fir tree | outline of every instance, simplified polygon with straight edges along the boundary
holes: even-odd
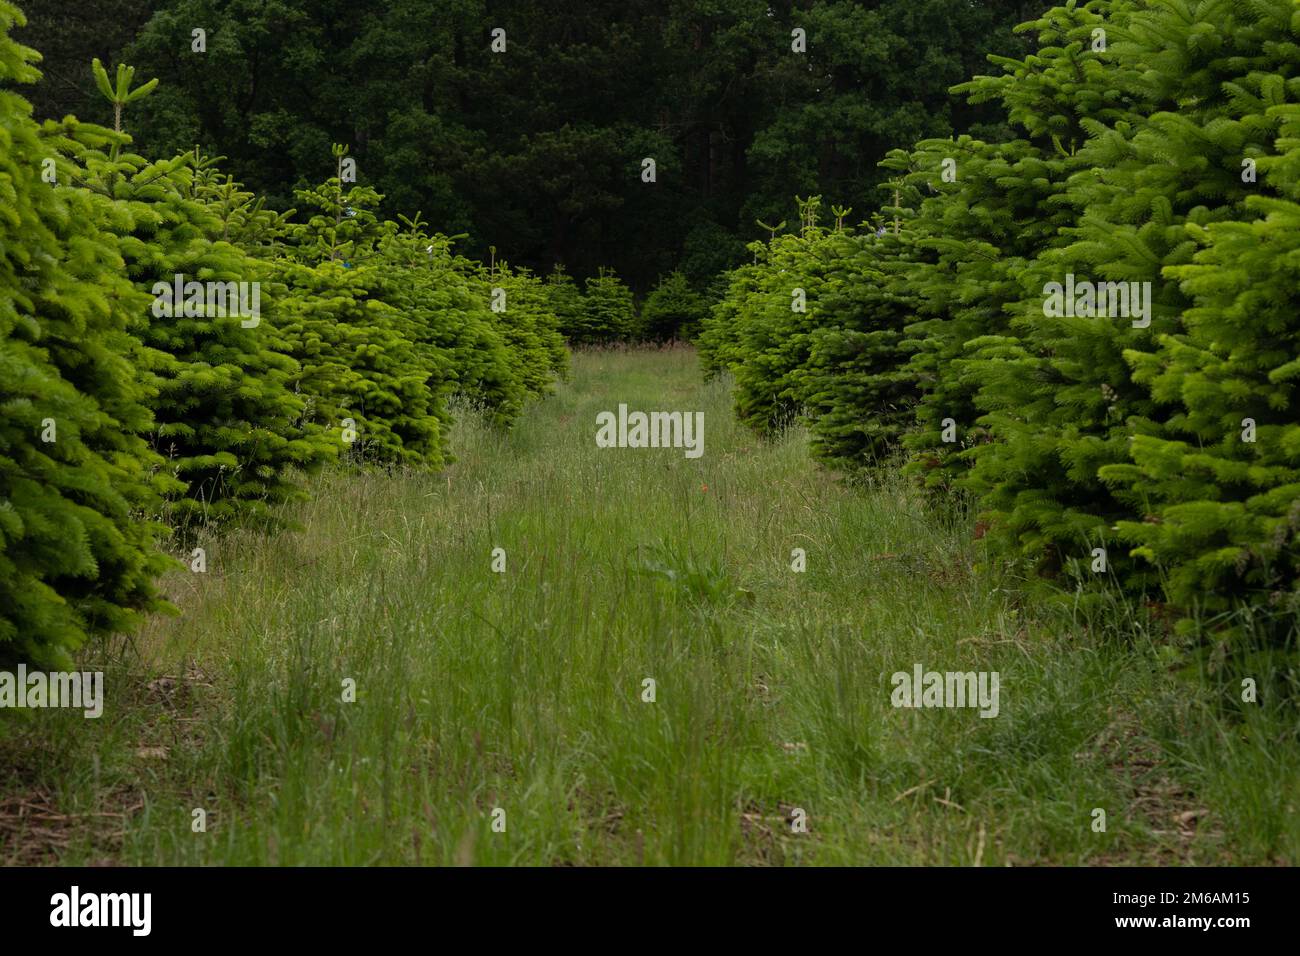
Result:
[[[743,317],[767,276],[767,244],[755,240],[746,247],[752,259],[727,273],[724,293],[703,321],[697,344],[702,368],[709,377],[731,370],[744,362],[745,357],[740,348],[739,333]]]
[[[802,223],[800,233],[774,236],[766,247],[758,247],[757,277],[752,289],[741,286],[745,299],[731,306],[723,305],[721,316],[732,323],[733,351],[740,360],[730,364],[735,381],[734,397],[738,418],[761,432],[788,425],[802,410],[807,392],[806,373],[812,347],[812,334],[822,320],[819,308],[829,275],[842,251],[830,232],[818,224],[820,197],[799,201]]]
[[[26,101],[11,89],[0,88],[0,373],[0,647],[0,662],[27,661],[53,668],[71,667],[70,654],[90,636],[131,629],[142,611],[163,608],[153,579],[172,564],[156,547],[161,528],[148,518],[158,510],[146,472],[158,462],[141,435],[152,425],[144,390],[135,380],[129,359],[137,347],[127,328],[148,300],[127,281],[113,239],[99,232],[96,212],[86,191],[69,187],[72,165],[58,156],[50,143],[67,137],[73,124],[47,124],[42,139]],[[36,81],[35,53],[9,39],[10,29],[25,22],[19,10],[0,0],[0,86]],[[82,137],[116,142],[112,134],[95,127],[83,127]]]
[[[443,461],[444,371],[415,345],[422,334],[418,319],[385,300],[390,278],[382,253],[382,242],[394,235],[396,224],[380,222],[372,211],[382,198],[370,187],[356,186],[345,190],[341,172],[346,149],[336,146],[337,174],[320,186],[297,191],[299,202],[313,211],[307,222],[291,229],[291,259],[276,260],[279,278],[290,291],[283,310],[285,340],[301,367],[292,384],[311,399],[313,417],[355,461],[439,466]]]
[[[708,310],[708,304],[704,297],[693,290],[685,275],[679,272],[673,272],[662,279],[646,299],[642,307],[642,321],[646,337],[652,341],[691,340],[699,334],[699,327]]]
[[[311,470],[337,453],[320,427],[304,420],[305,400],[290,387],[299,370],[278,332],[275,302],[264,287],[271,270],[223,237],[230,228],[211,212],[196,180],[196,168],[205,165],[196,152],[153,163],[114,144],[107,151],[85,148],[77,152],[78,184],[87,189],[106,228],[114,234],[131,280],[155,298],[150,308],[141,310],[133,327],[144,346],[136,357],[137,367],[150,388],[156,424],[153,434],[154,447],[168,460],[158,483],[169,499],[168,518],[179,527],[198,521],[222,525],[244,521],[273,522],[275,506],[305,496],[293,470]],[[115,124],[122,125],[124,107],[152,89],[151,83],[132,91],[130,67],[119,67],[115,86],[97,60],[92,66],[100,87],[114,107]]]
[[[559,331],[566,339],[576,341],[582,332],[585,320],[586,304],[581,291],[562,265],[557,263],[546,280],[546,287],[550,302],[550,308],[557,318]]]
[[[1143,497],[1146,515],[1118,522],[1120,537],[1138,545],[1133,553],[1165,571],[1169,599],[1182,611],[1193,612],[1189,626],[1207,618],[1221,638],[1241,634],[1247,621],[1260,632],[1294,638],[1300,605],[1300,427],[1295,414],[1300,368],[1300,124],[1300,106],[1290,102],[1268,108],[1269,120],[1283,122],[1276,155],[1258,157],[1260,193],[1245,198],[1247,212],[1259,218],[1187,226],[1188,233],[1201,247],[1189,264],[1167,266],[1163,271],[1192,302],[1182,315],[1182,332],[1162,334],[1154,351],[1127,351],[1136,382],[1150,390],[1153,400],[1171,409],[1159,431],[1135,435],[1129,450],[1133,463],[1104,466],[1100,477]],[[1257,609],[1248,619],[1226,614],[1246,606]]]
[[[918,216],[908,226],[916,266],[908,275],[920,300],[917,321],[908,327],[911,370],[921,390],[916,431],[906,439],[913,459],[908,469],[934,487],[962,482],[973,461],[987,452],[992,438],[1001,436],[996,418],[982,418],[983,411],[1021,410],[1017,400],[1006,400],[997,390],[1023,388],[1027,374],[1014,320],[1027,272],[1044,251],[1067,241],[1062,232],[1075,223],[1073,212],[1062,200],[1071,176],[1084,165],[1077,153],[1098,123],[1133,117],[1107,52],[1096,49],[1097,30],[1117,31],[1124,4],[1092,3],[1083,9],[1070,2],[1019,28],[1037,35],[1037,51],[1023,59],[989,57],[1002,71],[999,75],[979,77],[954,89],[975,103],[998,102],[1020,138],[992,144],[961,135],[955,141],[933,140],[917,145],[905,177],[922,198]]]
[[[421,360],[431,371],[430,385],[441,395],[452,396],[488,410],[494,423],[506,427],[515,420],[526,402],[527,392],[512,363],[508,347],[490,309],[490,290],[473,276],[477,266],[453,253],[453,238],[427,233],[418,216],[413,220],[403,219],[404,230],[386,239],[377,266],[381,271],[383,298],[406,316],[409,337],[426,351]]]
[[[1141,520],[1147,513],[1147,488],[1102,479],[1102,469],[1127,462],[1134,437],[1161,433],[1166,410],[1130,373],[1131,353],[1150,353],[1163,335],[1179,335],[1188,299],[1177,283],[1163,280],[1162,269],[1187,263],[1197,248],[1188,229],[1245,216],[1249,188],[1241,179],[1241,160],[1271,148],[1275,129],[1259,94],[1283,95],[1281,77],[1296,74],[1294,6],[1284,0],[1266,0],[1243,6],[1207,0],[1135,9],[1109,24],[1112,40],[1105,55],[1116,62],[1115,84],[1143,116],[1090,124],[1064,199],[1078,223],[1061,230],[1065,240],[1044,251],[1022,277],[1023,299],[1015,305],[1016,357],[1002,366],[989,362],[980,401],[994,412],[984,419],[1000,440],[980,451],[971,484],[982,495],[993,535],[1049,573],[1071,570],[1080,583],[1112,578],[1136,590],[1158,586],[1158,576],[1127,556],[1113,535],[1116,521]],[[1148,314],[1095,317],[1049,314],[1044,290],[1072,276],[1098,282],[1137,283]],[[1106,576],[1093,573],[1095,548],[1106,548]]]
[[[507,262],[496,260],[494,248],[488,266],[476,265],[469,274],[479,285],[480,292],[490,304],[489,312],[505,344],[515,377],[530,397],[539,398],[550,393],[557,375],[568,374],[568,352],[559,329],[559,319],[551,308],[551,299],[542,282],[526,270],[512,270]],[[469,260],[459,260],[465,266]]]
[[[814,453],[838,466],[853,468],[878,463],[890,456],[913,421],[920,387],[914,371],[907,365],[911,353],[903,329],[913,318],[918,303],[908,276],[911,230],[884,228],[882,232],[842,230],[831,240],[838,246],[818,301],[821,322],[812,333],[805,383],[804,411],[812,427]]]
[[[637,318],[632,293],[612,270],[602,268],[597,276],[589,277],[585,283],[584,296],[585,310],[581,327],[570,340],[578,344],[600,344],[631,340],[638,337]]]

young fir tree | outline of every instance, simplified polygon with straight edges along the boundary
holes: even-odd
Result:
[[[295,210],[279,212],[267,208],[263,198],[245,190],[230,176],[221,174],[218,165],[223,157],[203,157],[196,147],[191,167],[193,171],[192,188],[194,197],[204,204],[220,225],[219,239],[237,245],[247,254],[257,259],[267,260],[289,255],[290,249],[286,239]]]
[[[487,265],[458,260],[489,305],[489,312],[505,344],[513,374],[530,398],[540,398],[550,393],[557,375],[566,375],[568,370],[568,350],[559,331],[559,319],[550,308],[550,297],[541,281],[526,270],[511,270],[507,262],[497,260],[492,248],[492,258]]]
[[[767,244],[756,240],[746,247],[751,254],[752,261],[741,265],[727,273],[725,287],[722,297],[711,309],[703,321],[697,343],[701,365],[706,375],[711,377],[732,370],[745,360],[740,350],[739,331],[743,316],[767,276]]]
[[[815,329],[822,323],[819,302],[826,289],[828,273],[834,268],[841,250],[832,233],[818,224],[820,197],[798,200],[802,222],[800,233],[775,236],[761,252],[759,278],[753,291],[736,308],[734,319],[734,349],[740,360],[732,363],[736,412],[741,421],[762,432],[784,426],[802,411],[807,392],[806,373]]]
[[[899,228],[886,224],[859,234],[850,229],[839,231],[830,239],[836,248],[818,302],[820,322],[813,331],[805,378],[805,414],[811,426],[813,453],[839,467],[854,468],[879,463],[893,453],[912,421],[920,386],[908,364],[911,352],[906,346],[905,326],[913,319],[918,302],[907,276],[911,252],[911,230],[902,223],[903,207],[898,206]],[[912,189],[901,182],[886,184],[891,197],[897,191],[900,203],[915,204]],[[909,162],[908,155],[896,150],[892,165]]]
[[[137,346],[127,330],[135,314],[146,307],[149,298],[131,287],[112,238],[99,232],[97,213],[85,191],[68,186],[75,170],[50,145],[75,133],[84,139],[103,142],[120,140],[107,131],[74,123],[46,124],[43,140],[26,101],[7,86],[37,81],[36,54],[10,39],[9,30],[25,23],[19,10],[0,0],[0,297],[0,583],[0,665],[25,661],[49,668],[71,668],[71,653],[90,636],[132,629],[143,611],[164,608],[153,579],[173,564],[156,546],[162,527],[147,519],[158,510],[146,473],[158,462],[141,435],[152,425],[144,391],[132,372],[130,357]]]
[[[283,309],[283,330],[292,355],[302,365],[292,384],[313,400],[312,414],[354,461],[440,466],[443,462],[444,374],[416,344],[422,333],[418,319],[384,300],[391,287],[380,244],[395,232],[396,224],[379,222],[373,211],[383,197],[367,186],[344,188],[346,147],[335,146],[336,175],[318,187],[297,191],[298,202],[313,211],[307,221],[290,229],[291,258],[277,260],[278,276],[290,292]]]
[[[602,268],[598,275],[587,279],[584,292],[585,310],[582,325],[570,340],[578,344],[605,344],[638,338],[637,318],[632,293],[612,270]]]
[[[413,220],[402,218],[404,229],[384,240],[377,266],[382,271],[384,300],[400,310],[410,322],[410,336],[420,347],[428,350],[422,360],[434,373],[429,383],[440,393],[487,409],[495,425],[510,426],[524,406],[528,394],[516,371],[510,351],[490,309],[490,291],[473,277],[477,265],[451,252],[453,239],[439,234],[428,234],[418,216]]]
[[[907,179],[923,197],[919,214],[908,226],[917,264],[909,278],[921,301],[917,321],[909,327],[910,367],[921,389],[916,431],[905,439],[913,457],[908,469],[932,486],[948,487],[961,479],[998,433],[996,418],[981,418],[981,412],[1002,410],[1003,403],[981,396],[990,383],[1006,379],[1014,388],[1025,373],[1016,367],[1024,361],[1014,324],[1014,307],[1023,297],[1023,276],[1042,251],[1065,242],[1062,231],[1074,223],[1073,212],[1060,201],[1080,163],[1076,153],[1096,124],[1129,116],[1099,30],[1115,29],[1116,4],[1091,4],[1083,10],[1071,3],[1019,28],[1037,33],[1038,51],[1020,60],[991,56],[1001,75],[979,77],[954,89],[976,103],[997,102],[1021,137],[1004,143],[987,143],[967,137],[923,142],[915,150]]]
[[[1143,494],[1148,516],[1118,522],[1119,537],[1138,546],[1133,553],[1165,571],[1169,599],[1181,610],[1197,613],[1183,622],[1189,626],[1208,618],[1221,640],[1240,636],[1248,622],[1258,632],[1294,640],[1300,613],[1300,424],[1295,413],[1300,375],[1300,105],[1282,102],[1281,76],[1266,89],[1268,119],[1282,122],[1276,155],[1258,157],[1257,193],[1245,198],[1249,221],[1227,220],[1186,229],[1200,247],[1189,264],[1167,266],[1163,271],[1192,302],[1182,315],[1182,332],[1162,334],[1154,351],[1128,351],[1136,382],[1150,390],[1154,400],[1170,411],[1159,431],[1135,435],[1130,447],[1132,463],[1104,466],[1100,477]],[[1243,607],[1256,609],[1249,619],[1227,613]]]
[[[305,401],[290,388],[298,364],[283,352],[271,296],[262,296],[267,267],[221,236],[224,228],[199,195],[195,180],[196,153],[153,163],[114,144],[106,151],[85,148],[75,155],[82,168],[76,182],[87,190],[106,229],[115,235],[130,278],[155,298],[150,308],[141,311],[133,327],[144,346],[137,356],[137,366],[152,390],[155,447],[167,460],[159,485],[169,498],[168,517],[181,528],[197,521],[220,525],[251,521],[274,524],[273,509],[284,502],[306,496],[294,471],[313,469],[335,453],[321,428],[303,420]],[[131,90],[132,69],[120,65],[114,85],[97,59],[92,66],[98,87],[114,106],[114,124],[122,125],[125,106],[153,88],[153,83]]]
[[[557,316],[559,332],[567,339],[576,341],[581,332],[585,319],[586,305],[581,291],[562,265],[557,263],[546,281],[546,288],[550,301],[550,309]]]
[[[1110,579],[1137,590],[1157,586],[1159,576],[1120,547],[1114,532],[1117,521],[1142,521],[1149,513],[1149,487],[1102,478],[1104,468],[1128,462],[1130,445],[1137,436],[1161,434],[1167,414],[1162,402],[1129,374],[1136,355],[1156,350],[1161,336],[1180,334],[1188,296],[1161,270],[1187,263],[1197,248],[1188,229],[1223,220],[1250,218],[1244,202],[1251,189],[1241,178],[1241,159],[1269,150],[1276,125],[1261,106],[1260,92],[1277,86],[1272,95],[1289,95],[1278,79],[1295,73],[1297,19],[1288,0],[1265,0],[1243,6],[1206,0],[1128,10],[1112,23],[1106,56],[1116,62],[1116,84],[1147,117],[1091,124],[1064,199],[1078,223],[1064,231],[1066,241],[1044,251],[1023,275],[1023,300],[1016,306],[1019,359],[985,366],[989,381],[980,394],[999,442],[980,450],[970,485],[982,494],[994,537],[1049,572],[1070,571],[1080,583]],[[1087,315],[1089,285],[1067,311],[1048,294],[1050,282],[1064,285],[1072,275],[1076,281],[1139,283],[1127,315]],[[1112,291],[1107,298],[1121,307],[1124,301]]]
[[[662,279],[647,297],[642,307],[642,322],[645,336],[652,341],[661,342],[676,340],[690,341],[699,334],[700,325],[708,310],[708,303],[702,295],[694,291],[685,275],[679,272],[673,272]]]

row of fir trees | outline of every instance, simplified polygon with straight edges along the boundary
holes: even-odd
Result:
[[[955,87],[954,93],[1002,108],[1016,138],[991,143],[963,135],[895,151],[881,164],[892,172],[877,212],[853,229],[844,209],[823,210],[817,197],[803,202],[803,228],[751,245],[753,260],[731,272],[728,293],[705,323],[700,347],[706,369],[734,374],[737,415],[762,431],[802,416],[820,457],[852,471],[902,457],[916,481],[974,503],[976,534],[1029,581],[1053,581],[1047,591],[1087,605],[1122,593],[1142,600],[1185,634],[1213,635],[1212,647],[1227,649],[1249,632],[1294,641],[1300,601],[1300,338],[1300,4],[1291,0],[1072,0],[1019,29],[1037,37],[1036,51],[1022,59],[990,58],[1001,71]],[[1056,292],[1089,284],[1137,294],[1124,315],[1102,314],[1085,298],[1063,306]]]
[[[662,277],[638,308],[631,291],[612,270],[604,269],[587,280],[583,292],[560,266],[547,279],[552,306],[560,320],[560,330],[570,342],[576,345],[609,345],[617,343],[663,342],[695,339],[710,308],[710,298],[696,290],[682,272],[676,271]]]
[[[97,86],[113,107],[114,129],[67,119],[36,123],[18,85],[38,80],[37,55],[9,37],[22,13],[0,0],[0,659],[63,667],[87,637],[131,628],[141,613],[168,607],[158,580],[191,545],[196,529],[282,525],[280,505],[304,497],[304,476],[334,460],[363,467],[444,465],[452,402],[470,402],[505,427],[567,372],[568,354],[551,285],[497,260],[485,265],[456,255],[451,238],[431,232],[419,218],[390,222],[375,217],[380,194],[358,183],[343,146],[326,158],[336,174],[318,187],[298,191],[298,212],[274,213],[197,151],[155,161],[131,151],[130,106],[153,90],[154,82],[135,86],[131,68],[93,66]]]

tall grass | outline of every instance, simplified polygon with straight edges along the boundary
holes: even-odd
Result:
[[[781,864],[1276,863],[1297,859],[1300,759],[1284,708],[1272,703],[1235,718],[1208,681],[1174,671],[1156,639],[1127,640],[1015,602],[1009,583],[985,568],[964,523],[937,516],[899,479],[852,489],[811,464],[801,430],[764,443],[733,423],[726,381],[703,384],[690,350],[593,352],[575,356],[572,381],[504,435],[461,408],[452,436],[456,463],[443,474],[326,473],[294,515],[301,533],[208,540],[208,573],[179,573],[167,583],[182,612],[98,653],[108,686],[105,713],[97,722],[69,712],[0,712],[0,861],[173,864]],[[595,415],[624,402],[634,409],[705,412],[704,456],[694,461],[675,449],[597,449]],[[919,663],[928,670],[999,671],[1001,713],[890,707],[890,675]],[[807,572],[791,571],[791,549],[806,549]],[[792,832],[795,807],[807,811],[808,833]],[[193,809],[206,810],[207,832],[192,831]],[[505,549],[506,572],[492,572],[493,548]],[[342,702],[344,679],[356,681],[356,703]],[[1106,832],[1094,831],[1094,808],[1106,810]],[[493,832],[493,809],[504,810],[505,832]],[[643,701],[645,679],[655,681],[655,702]]]

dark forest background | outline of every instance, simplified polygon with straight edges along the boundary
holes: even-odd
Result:
[[[395,0],[365,4],[350,0],[28,0],[29,23],[14,38],[41,51],[46,81],[29,90],[38,120],[73,115],[108,124],[110,110],[93,86],[90,58],[134,64],[141,79],[160,77],[160,90],[133,108],[127,126],[146,155],[165,155],[195,146],[226,158],[223,168],[285,210],[294,190],[332,174],[331,142],[348,143],[358,163],[359,180],[384,192],[387,215],[422,213],[436,230],[465,235],[462,251],[485,258],[490,245],[513,263],[546,272],[557,262],[581,278],[610,265],[640,292],[675,268],[699,285],[744,257],[744,243],[764,234],[755,221],[795,221],[794,195],[822,194],[826,202],[855,207],[853,221],[880,205],[878,161],[889,148],[965,130],[1000,139],[996,116],[948,97],[947,88],[989,68],[987,54],[1024,55],[1028,47],[1011,28],[1039,13],[1038,0],[504,0]],[[641,182],[641,158],[656,159],[657,183]],[[191,30],[207,31],[207,53],[191,53]],[[490,31],[506,30],[507,52],[492,53]],[[793,28],[807,33],[807,53],[791,52]]]

